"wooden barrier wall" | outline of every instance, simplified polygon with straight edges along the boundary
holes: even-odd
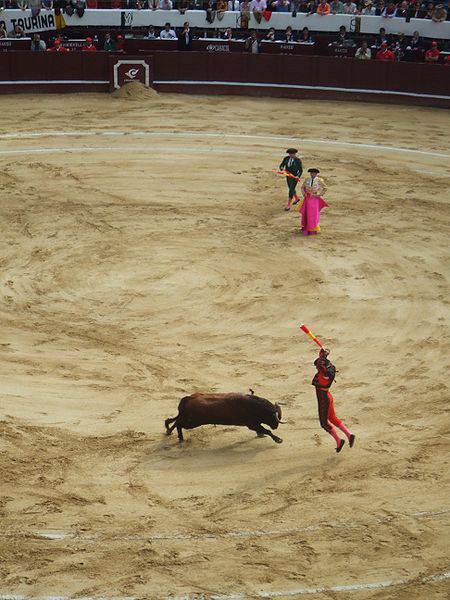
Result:
[[[415,63],[369,61],[288,55],[258,55],[235,53],[171,52],[153,53],[153,77],[156,88],[161,90],[209,93],[253,94],[298,97],[361,99],[380,102],[397,102],[450,107],[450,66]],[[20,52],[0,53],[0,92],[21,91],[62,91],[66,88],[72,90],[79,86],[79,91],[108,91],[110,78],[110,62],[119,56],[121,60],[126,60],[126,55],[113,55],[106,53],[70,53],[64,54]]]
[[[109,82],[108,65],[108,54],[103,52],[93,53],[77,53],[17,52],[2,52],[0,56],[0,85],[6,81],[40,81],[44,82],[51,81],[101,81]]]

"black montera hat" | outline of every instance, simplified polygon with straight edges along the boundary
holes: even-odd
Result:
[[[309,174],[310,173],[313,172],[320,173],[320,170],[317,168],[312,168],[308,169]]]
[[[297,149],[293,148],[288,148],[286,152],[289,154],[295,154],[299,151]]]

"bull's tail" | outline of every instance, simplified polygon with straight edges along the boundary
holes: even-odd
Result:
[[[178,407],[178,413],[175,417],[166,419],[165,422],[165,426],[167,435],[170,435],[177,425],[178,420],[183,414],[186,402],[189,397],[183,397],[180,401]]]

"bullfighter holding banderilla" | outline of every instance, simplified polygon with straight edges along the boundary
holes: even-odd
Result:
[[[339,453],[345,444],[345,440],[340,438],[333,426],[338,427],[347,437],[351,449],[355,441],[355,437],[335,414],[333,401],[333,397],[329,390],[335,378],[336,371],[335,367],[328,358],[329,350],[321,348],[319,353],[319,357],[314,361],[317,371],[312,381],[312,385],[315,386],[318,403],[319,418],[321,427],[333,437],[336,443],[336,452]]]

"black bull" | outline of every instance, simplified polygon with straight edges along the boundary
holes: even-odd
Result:
[[[182,429],[192,429],[206,424],[244,426],[256,432],[258,437],[269,436],[277,443],[281,443],[282,439],[276,436],[269,430],[261,425],[266,424],[272,429],[277,429],[282,417],[281,408],[277,403],[273,404],[267,400],[257,396],[250,389],[250,394],[226,393],[195,393],[181,399],[178,408],[178,413],[176,417],[166,419],[165,424],[167,435],[171,434],[173,430],[177,428],[179,442],[183,441],[183,434]]]

